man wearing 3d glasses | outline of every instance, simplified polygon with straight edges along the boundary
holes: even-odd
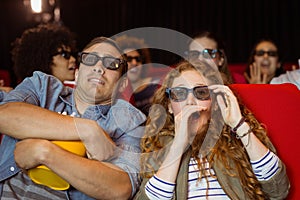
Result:
[[[32,77],[27,78],[10,93],[6,97],[0,107],[0,132],[5,134],[0,147],[0,195],[2,200],[11,198],[24,199],[127,199],[133,196],[139,183],[138,175],[139,169],[139,139],[143,133],[141,125],[145,120],[145,116],[130,104],[122,100],[113,100],[112,95],[117,86],[122,84],[123,79],[120,77],[127,72],[127,64],[122,55],[121,51],[113,40],[101,36],[91,41],[79,55],[80,66],[76,73],[76,88],[72,89],[63,85],[57,78],[36,71]],[[26,171],[39,165],[45,165],[69,183],[71,187],[66,190],[57,190],[35,183],[27,176]],[[66,151],[55,145],[50,140],[81,140],[86,147],[87,157],[81,157]]]

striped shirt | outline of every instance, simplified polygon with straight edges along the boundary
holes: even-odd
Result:
[[[210,169],[207,161],[204,163],[205,167],[205,176],[198,180],[199,174],[197,163],[192,157],[189,162],[188,185],[188,199],[221,199],[223,200],[230,199],[224,191],[218,181],[214,171],[211,167]],[[254,172],[256,176],[259,181],[268,180],[274,176],[279,169],[278,164],[279,159],[272,151],[268,151],[262,158],[256,161],[250,161]],[[172,199],[176,183],[167,182],[161,179],[155,175],[146,183],[145,191],[148,197],[152,200],[158,199],[163,200],[167,200]]]
[[[13,177],[4,181],[2,196],[0,196],[0,200],[34,200],[32,199],[41,200],[66,200],[67,198],[66,194],[62,191],[54,190],[42,185],[38,185],[32,182],[30,178],[25,174],[21,171]]]

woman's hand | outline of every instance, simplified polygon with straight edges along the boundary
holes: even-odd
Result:
[[[249,75],[246,73],[244,73],[244,75],[246,79],[249,82],[247,83],[254,84],[266,84],[267,82],[267,74],[265,74],[261,75],[261,70],[259,66],[258,67],[256,63],[252,63],[254,64],[250,65],[250,78]]]
[[[196,133],[192,133],[190,130],[191,126],[193,125],[191,121],[191,116],[195,113],[196,117],[200,118],[201,112],[207,110],[207,107],[205,107],[198,105],[187,105],[182,108],[182,111],[175,116],[175,136],[174,138],[173,145],[175,145],[184,152],[187,147],[191,144],[194,138]]]
[[[235,96],[228,86],[221,85],[212,85],[208,87],[213,91],[213,92],[217,94],[217,101],[220,108],[221,112],[224,122],[232,128],[234,128],[239,122],[242,117],[238,102]]]

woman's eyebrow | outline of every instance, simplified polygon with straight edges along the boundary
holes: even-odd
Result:
[[[95,51],[91,52],[88,52],[94,54],[95,54],[101,57],[106,56],[115,58],[119,58],[108,53],[105,53],[100,55],[99,52]]]
[[[188,87],[188,86],[182,83],[180,84],[172,86],[174,87]],[[197,86],[207,86],[207,84],[199,83],[197,83],[192,87]]]

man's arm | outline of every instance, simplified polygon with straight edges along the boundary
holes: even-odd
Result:
[[[115,145],[107,133],[98,125],[96,121],[82,118],[76,118],[69,116],[56,113],[40,107],[25,103],[19,102],[13,102],[1,105],[0,106],[0,132],[4,134],[18,139],[35,138],[51,140],[80,140],[84,143],[89,155],[96,158],[101,161],[101,160],[106,159],[112,155],[114,150]]]
[[[59,114],[40,107],[25,103],[19,102],[13,102],[0,105],[0,132],[7,135],[20,139],[31,138],[38,138],[52,140],[80,140],[79,136],[78,136],[74,122],[73,117],[68,116]],[[75,120],[82,125],[86,126],[87,130],[97,128],[97,123],[91,120],[83,119],[79,118]]]
[[[107,163],[80,157],[64,150],[52,143],[46,140],[34,139],[27,139],[18,143],[15,152],[15,159],[19,166],[24,169],[28,169],[41,164],[45,165],[62,177],[73,186],[80,191],[92,197],[99,199],[128,199],[131,194],[131,183],[128,174],[114,165]]]

